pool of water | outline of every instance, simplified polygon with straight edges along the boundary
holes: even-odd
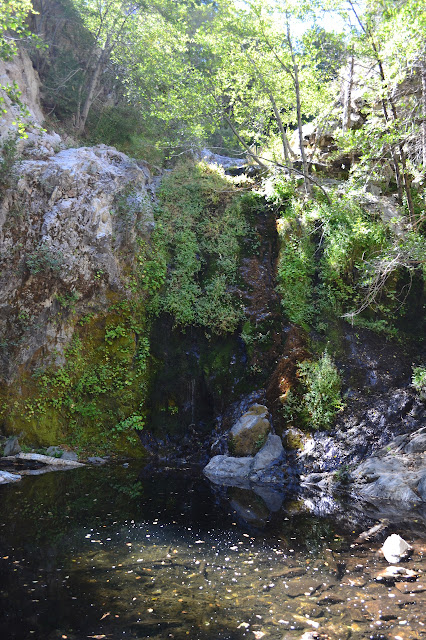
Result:
[[[347,510],[344,517],[316,516],[309,512],[302,501],[288,500],[268,488],[254,493],[246,489],[213,487],[204,477],[187,471],[152,473],[134,466],[102,468],[86,468],[25,478],[18,484],[0,487],[0,638],[57,640],[138,638],[219,640],[230,639],[300,640],[307,631],[332,640],[361,639],[413,640],[426,637],[426,542],[414,529],[389,528],[387,532],[397,532],[415,547],[413,555],[404,566],[417,572],[417,580],[386,583],[375,578],[388,564],[378,551],[385,536],[358,545],[355,541],[362,528]]]

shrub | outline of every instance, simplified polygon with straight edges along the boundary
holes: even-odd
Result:
[[[299,375],[306,390],[303,399],[303,403],[309,417],[309,423],[311,427],[316,430],[331,428],[336,415],[343,407],[341,395],[341,378],[337,369],[326,350],[319,360],[315,362],[305,361],[299,365]]]
[[[13,178],[14,167],[18,159],[17,141],[19,137],[18,134],[10,133],[5,139],[1,145],[0,150],[1,151],[0,158],[0,187],[5,187],[10,186],[10,183]]]
[[[313,277],[315,272],[314,257],[314,246],[308,233],[302,233],[301,235],[292,237],[285,241],[280,251],[277,270],[277,288],[285,313],[290,321],[308,330],[314,316],[313,297]]]
[[[418,366],[413,368],[413,372],[412,381],[413,386],[423,399],[426,399],[426,366]]]
[[[38,274],[44,272],[50,271],[57,273],[60,271],[63,264],[63,256],[60,251],[51,247],[44,243],[42,243],[31,253],[26,256],[25,263],[31,274]]]
[[[243,209],[247,209],[247,202],[242,202],[231,182],[224,176],[222,171],[200,163],[184,162],[164,179],[158,193],[159,206],[156,212],[157,226],[152,237],[152,242],[157,251],[152,250],[144,251],[148,261],[141,260],[142,278],[157,287],[165,283],[159,298],[158,309],[171,314],[176,324],[181,326],[196,325],[204,327],[208,333],[222,334],[234,331],[243,315],[240,302],[232,289],[236,284],[241,247],[248,231],[248,226]]]

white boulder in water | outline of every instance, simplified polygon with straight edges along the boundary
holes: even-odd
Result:
[[[396,563],[402,560],[407,558],[412,552],[412,547],[404,540],[397,534],[393,534],[387,538],[382,547],[382,551],[386,559],[390,563]]]

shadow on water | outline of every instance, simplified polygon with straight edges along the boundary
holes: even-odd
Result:
[[[418,638],[426,588],[413,591],[408,581],[402,591],[394,584],[377,584],[376,574],[387,563],[375,553],[381,544],[353,545],[356,527],[348,516],[337,520],[308,513],[302,500],[291,499],[268,487],[258,487],[254,491],[235,487],[214,487],[203,477],[185,472],[140,473],[139,467],[113,467],[53,473],[22,480],[19,484],[0,488],[0,637],[23,640],[36,637],[44,640],[96,638],[153,638],[157,640],[193,638],[204,640],[256,638],[299,640],[304,631],[319,629],[333,640],[373,637],[371,629],[385,637]],[[415,541],[414,570],[426,570],[422,542]]]

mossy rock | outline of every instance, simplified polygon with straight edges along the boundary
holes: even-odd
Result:
[[[236,457],[254,456],[262,447],[266,440],[271,428],[270,422],[267,417],[269,413],[267,407],[255,403],[246,413],[245,412],[232,428],[230,432],[228,444],[231,454]]]
[[[292,426],[289,426],[284,436],[284,441],[286,449],[296,451],[303,450],[307,437],[303,431]]]

